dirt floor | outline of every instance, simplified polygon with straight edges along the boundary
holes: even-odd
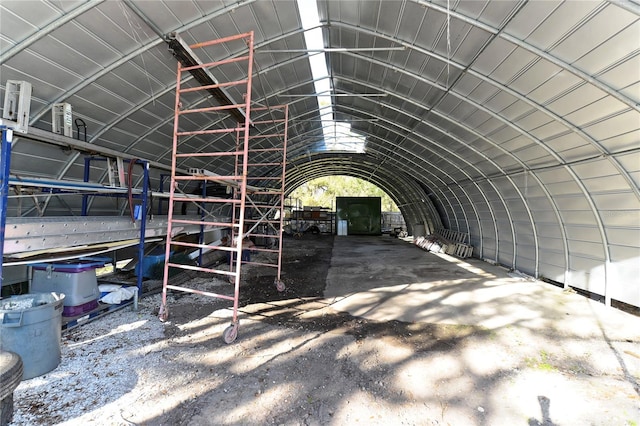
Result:
[[[128,307],[63,334],[61,366],[46,375],[22,382],[16,391],[14,425],[349,425],[640,425],[640,318],[545,283],[537,282],[477,260],[462,261],[448,256],[431,254],[392,237],[339,237],[306,235],[301,239],[285,239],[283,277],[287,290],[279,294],[273,284],[275,270],[253,266],[246,268],[241,291],[239,339],[227,346],[221,337],[232,316],[227,302],[186,293],[171,294],[169,298],[169,322],[161,323],[157,318],[159,294],[142,298],[137,312]],[[223,291],[229,283],[195,275],[188,284],[212,291]]]

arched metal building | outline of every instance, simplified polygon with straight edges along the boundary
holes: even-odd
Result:
[[[423,224],[429,232],[442,228],[470,234],[473,256],[598,295],[607,300],[640,307],[640,6],[632,1],[464,1],[386,0],[298,2],[291,0],[182,1],[1,1],[0,6],[0,98],[17,82],[28,82],[32,88],[27,134],[17,133],[11,150],[11,176],[82,181],[83,151],[150,160],[153,187],[170,166],[177,62],[169,48],[172,33],[191,43],[254,31],[255,39],[252,79],[252,102],[259,106],[289,104],[289,125],[286,192],[311,179],[329,175],[350,175],[370,181],[385,190],[397,203],[410,227]],[[78,206],[60,196],[32,202],[25,198],[10,198],[6,206],[7,217],[66,215]],[[51,131],[54,104],[70,103],[77,125],[72,132],[73,145],[65,138],[38,136]],[[179,167],[223,171],[231,166],[220,159],[180,158]],[[214,144],[222,150],[232,149],[234,142],[201,135],[189,141],[195,146]],[[107,201],[89,205],[89,214],[100,215],[123,208]],[[188,99],[192,106],[209,106],[212,94],[199,92]],[[218,76],[222,79],[245,78],[240,67],[229,65]],[[220,49],[211,60],[231,59],[240,54],[240,50]],[[195,115],[192,122],[204,130],[211,124]],[[183,83],[195,84],[188,74]]]

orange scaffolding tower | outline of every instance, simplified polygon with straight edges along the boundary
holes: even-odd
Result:
[[[168,213],[168,223],[162,295],[159,317],[162,321],[168,320],[167,290],[181,291],[228,300],[233,303],[232,321],[223,334],[224,342],[231,343],[237,338],[239,326],[238,313],[242,265],[250,264],[277,269],[274,285],[279,292],[285,290],[281,275],[282,244],[284,211],[284,192],[288,122],[288,106],[251,108],[251,92],[254,36],[251,32],[183,47],[191,60],[177,54],[178,60],[172,156],[171,184]],[[202,272],[227,278],[234,287],[214,292],[198,288],[169,284],[170,268]],[[175,236],[174,227],[196,223],[203,230],[215,229],[221,238],[211,241],[204,240],[201,233],[199,242],[189,242]],[[218,174],[205,169],[192,168],[189,175],[176,175],[176,169],[180,160],[185,158],[199,159],[213,165],[215,161],[225,170],[233,169],[230,174]],[[247,49],[246,54],[219,61],[202,62],[193,52],[197,49],[211,49],[202,54],[212,58],[221,52],[235,51],[239,41],[243,41]],[[213,258],[212,264],[204,264],[202,254],[196,264],[178,262],[172,253],[181,250],[196,250]],[[218,102],[215,106],[199,107],[189,104],[189,94],[200,91],[209,91]],[[179,203],[196,203],[200,218],[175,216]],[[244,70],[242,78],[224,82],[218,81],[213,75],[215,70],[221,70],[219,75],[230,74],[229,66],[234,66],[231,71]],[[261,240],[264,244],[254,246],[251,251],[259,254],[259,259],[250,259],[250,254],[243,247],[251,238]],[[209,183],[228,189],[225,194],[208,194]],[[182,76],[185,71],[191,72],[200,85],[189,84]],[[181,189],[195,184],[200,186],[202,194],[194,194]],[[243,98],[242,104],[233,102],[233,93]],[[228,125],[231,116],[239,121]],[[198,145],[193,140],[208,140]]]

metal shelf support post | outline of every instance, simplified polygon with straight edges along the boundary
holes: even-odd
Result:
[[[4,252],[5,231],[8,196],[8,188],[10,168],[11,146],[13,135],[13,130],[4,126],[0,126],[0,129],[2,136],[0,155],[0,289],[3,281],[3,268],[2,268]]]

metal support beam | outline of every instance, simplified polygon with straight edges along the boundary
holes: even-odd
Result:
[[[203,66],[204,62],[197,56],[186,42],[175,32],[168,35],[166,39],[170,50],[183,67],[188,68],[193,77],[202,86],[211,86],[219,84],[217,80],[207,68]],[[222,105],[236,105],[238,104],[223,87],[205,89]],[[246,114],[242,108],[233,108],[228,111],[239,123],[244,122]]]
[[[61,253],[79,251],[92,245],[115,242],[140,238],[141,230],[137,223],[133,223],[129,217],[119,216],[93,216],[89,217],[75,216],[57,216],[53,217],[10,217],[5,220],[10,225],[6,230],[4,238],[4,253],[7,257],[26,258],[39,252],[54,253]],[[146,221],[144,235],[145,239],[161,238],[166,236],[167,224],[167,216],[154,216],[153,219]],[[174,237],[181,234],[189,235],[200,232],[200,226],[190,224],[190,220],[197,220],[196,216],[174,216],[175,219],[181,221],[179,225],[173,227]],[[205,232],[210,232],[221,228],[214,225],[205,225]],[[220,216],[212,219],[219,222],[224,222],[228,218]]]
[[[404,46],[398,46],[396,47],[390,47],[368,48],[343,48],[345,47],[337,48],[309,49],[293,49],[271,50],[256,50],[256,53],[262,53],[260,54],[269,53],[316,53],[349,52],[366,52],[389,51],[401,51],[407,48]]]
[[[4,126],[0,126],[1,136],[0,165],[0,289],[2,285],[3,279],[2,261],[4,254],[5,230],[7,204],[8,198],[8,181],[10,169],[11,144],[12,142],[13,130]]]

